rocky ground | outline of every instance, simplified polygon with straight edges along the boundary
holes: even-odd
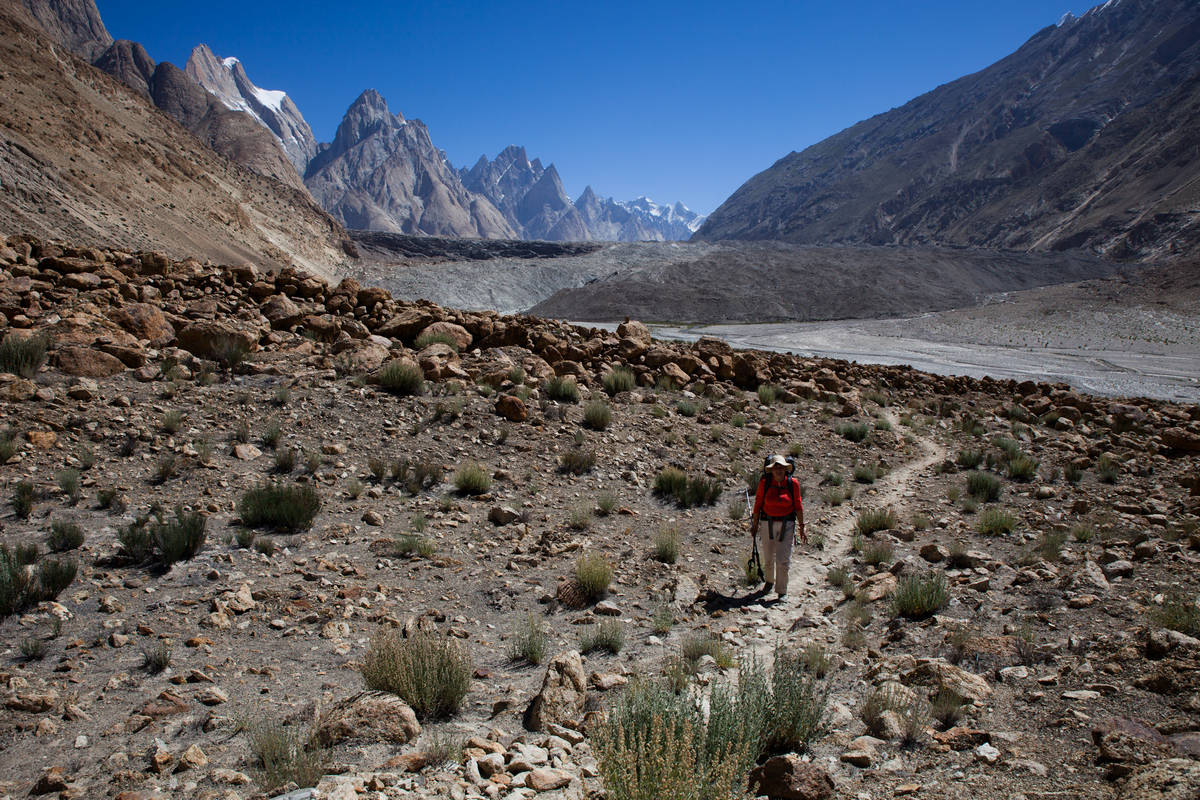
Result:
[[[697,633],[717,636],[737,660],[766,659],[777,645],[806,647],[829,692],[826,732],[774,766],[795,778],[762,786],[773,797],[1188,798],[1200,793],[1200,652],[1196,566],[1200,544],[1200,406],[1082,396],[1060,385],[933,376],[910,370],[730,349],[718,341],[659,343],[635,322],[616,332],[403,302],[349,279],[336,286],[290,270],[277,274],[11,238],[0,249],[0,312],[9,337],[50,334],[49,360],[30,379],[0,373],[0,401],[11,457],[1,466],[0,544],[46,546],[55,524],[77,523],[85,541],[67,552],[79,573],[59,595],[1,620],[0,796],[253,798],[315,785],[320,797],[578,797],[602,792],[591,735],[603,710],[630,680],[658,674]],[[471,653],[474,677],[460,713],[421,724],[395,696],[366,693],[360,670],[373,637],[386,630],[448,633]],[[740,581],[748,545],[741,493],[765,453],[797,453],[812,546],[796,549],[789,598],[779,602]],[[122,557],[117,535],[154,505],[202,513],[207,537],[198,554],[163,571]],[[267,480],[315,488],[322,505],[311,527],[296,534],[247,529],[240,518],[243,493]],[[289,788],[265,773],[250,741],[275,721],[286,731],[317,731],[318,778]],[[682,510],[653,496],[655,475],[670,464],[720,484],[716,504]],[[892,596],[908,576],[943,576],[948,602],[919,620],[893,615]],[[616,567],[608,596],[580,604],[574,576],[579,557],[599,554]],[[377,382],[391,364],[418,366],[427,383],[421,396],[395,396]],[[547,634],[546,664],[533,665],[510,656],[531,617]],[[974,452],[1001,487],[996,501],[973,501],[965,487]],[[625,636],[620,652],[578,652],[596,623],[614,620]],[[456,472],[473,461],[492,479],[482,495],[456,492]],[[935,721],[928,707],[943,688],[963,699],[957,720]],[[632,369],[638,385],[608,399],[601,378],[616,365]],[[550,400],[545,380],[574,376],[581,402]],[[581,424],[587,402],[607,400],[612,420],[602,431]],[[695,681],[710,685],[737,672],[703,657]],[[676,532],[680,554],[672,564],[654,558],[654,541]],[[430,476],[421,486],[384,474],[394,461]],[[896,517],[868,535],[857,532],[870,512],[892,508]],[[19,484],[33,484],[31,511],[20,516]],[[593,455],[594,465],[576,475],[561,465]]]

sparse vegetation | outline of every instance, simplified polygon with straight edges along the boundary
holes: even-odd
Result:
[[[302,786],[314,786],[327,770],[328,754],[320,745],[310,731],[288,726],[275,721],[261,720],[248,725],[247,733],[249,750],[254,759],[259,781],[262,786],[277,787],[292,783]]]
[[[680,538],[678,528],[672,525],[667,525],[657,531],[654,538],[654,558],[662,563],[673,564],[678,560],[680,549]]]
[[[239,511],[243,524],[249,527],[274,529],[287,534],[310,529],[322,503],[316,489],[312,484],[297,484],[265,483],[244,493],[239,504]]]
[[[619,393],[633,390],[636,386],[636,377],[632,371],[624,367],[616,367],[602,376],[602,385],[607,395],[614,396]]]
[[[583,423],[585,427],[599,431],[605,430],[610,425],[612,413],[609,404],[599,399],[588,401],[583,410]]]
[[[519,627],[510,639],[509,656],[511,660],[536,665],[541,664],[545,659],[548,643],[548,638],[545,628],[533,613],[528,613],[525,624]]]
[[[892,508],[863,510],[858,515],[856,520],[855,529],[858,534],[866,536],[878,531],[894,529],[898,523],[898,517]]]
[[[564,452],[560,458],[560,469],[565,472],[576,475],[581,475],[591,471],[594,467],[596,462],[596,451],[590,448],[574,447]]]
[[[865,423],[842,422],[837,424],[834,429],[836,433],[851,442],[860,443],[864,441],[868,438],[870,431],[869,426]]]
[[[81,527],[74,523],[57,520],[51,523],[51,529],[47,542],[48,549],[52,552],[65,552],[76,549],[82,545],[85,539],[84,533]]]
[[[1014,515],[1002,509],[996,508],[986,508],[980,515],[978,522],[978,528],[981,533],[988,536],[996,536],[1006,534],[1015,530],[1017,521]]]
[[[605,619],[596,624],[585,626],[580,638],[580,652],[589,653],[602,650],[615,655],[623,648],[625,639],[624,629],[621,622],[616,619]]]
[[[425,390],[424,374],[419,366],[413,363],[405,361],[393,361],[384,365],[377,374],[378,384],[383,390],[398,396],[410,396],[423,394]]]
[[[558,402],[577,403],[580,399],[580,392],[576,379],[572,376],[555,376],[548,379],[542,386],[542,390],[547,399]]]
[[[492,478],[488,469],[478,462],[469,462],[461,465],[455,473],[453,479],[453,483],[460,494],[473,496],[485,494],[491,489]]]
[[[673,500],[681,509],[697,506],[713,505],[721,494],[721,484],[718,480],[688,475],[676,467],[666,467],[655,476],[653,493],[661,498]]]
[[[31,515],[35,497],[35,488],[31,481],[26,480],[15,483],[11,503],[14,513],[18,518],[27,520]]]
[[[924,619],[942,608],[948,601],[948,589],[945,574],[935,571],[924,574],[907,574],[900,579],[898,587],[892,598],[892,610],[894,615],[906,617],[910,619]]]
[[[575,578],[585,597],[592,601],[600,599],[606,595],[613,576],[613,567],[611,563],[602,553],[588,553],[578,559],[575,566]]]
[[[409,705],[420,719],[443,719],[458,713],[468,691],[473,670],[471,657],[465,647],[453,638],[420,632],[406,638],[401,631],[381,627],[372,638],[360,671],[368,688],[396,694]]]
[[[999,478],[987,472],[979,471],[972,471],[966,475],[966,484],[967,492],[973,497],[982,502],[994,502],[999,498],[1002,488],[1002,484]]]
[[[0,372],[13,374],[31,380],[38,370],[45,362],[51,343],[50,337],[46,334],[39,334],[28,336],[10,332],[0,342]]]

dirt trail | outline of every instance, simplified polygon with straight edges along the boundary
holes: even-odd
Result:
[[[853,537],[856,518],[855,507],[848,503],[836,509],[823,509],[824,522],[806,521],[808,533],[822,532],[827,539],[821,551],[799,545],[793,551],[789,581],[789,594],[785,600],[770,604],[758,632],[766,635],[748,643],[760,663],[770,663],[771,650],[780,636],[787,633],[801,620],[821,620],[820,608],[813,606],[824,583],[825,572],[831,565],[842,562]],[[895,468],[871,487],[872,494],[862,493],[856,497],[858,507],[894,507],[901,510],[906,497],[912,496],[910,485],[914,478],[946,457],[946,449],[930,438],[916,435],[916,443],[924,453],[921,457]],[[886,416],[895,428],[900,424],[895,414],[888,411]]]

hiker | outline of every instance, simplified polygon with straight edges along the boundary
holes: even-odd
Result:
[[[756,492],[751,523],[751,530],[762,559],[766,593],[775,588],[778,599],[787,595],[790,559],[794,536],[798,526],[800,541],[807,544],[804,522],[800,483],[792,474],[795,465],[783,455],[773,455],[767,459],[764,468],[766,474],[760,478]],[[766,538],[760,537],[760,520],[766,520]]]

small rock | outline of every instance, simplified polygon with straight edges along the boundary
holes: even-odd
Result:
[[[245,461],[250,461],[258,458],[262,455],[262,451],[254,445],[247,443],[239,443],[234,445],[233,450],[233,454],[237,459]]]
[[[66,772],[64,767],[58,766],[51,766],[43,772],[31,790],[30,794],[36,796],[65,791],[72,779]]]
[[[978,759],[988,764],[996,764],[1000,758],[1000,751],[995,747],[989,743],[984,743],[975,748],[975,754]]]
[[[211,706],[223,704],[229,700],[227,693],[217,686],[209,686],[199,692],[196,696],[197,701],[204,705]]]

